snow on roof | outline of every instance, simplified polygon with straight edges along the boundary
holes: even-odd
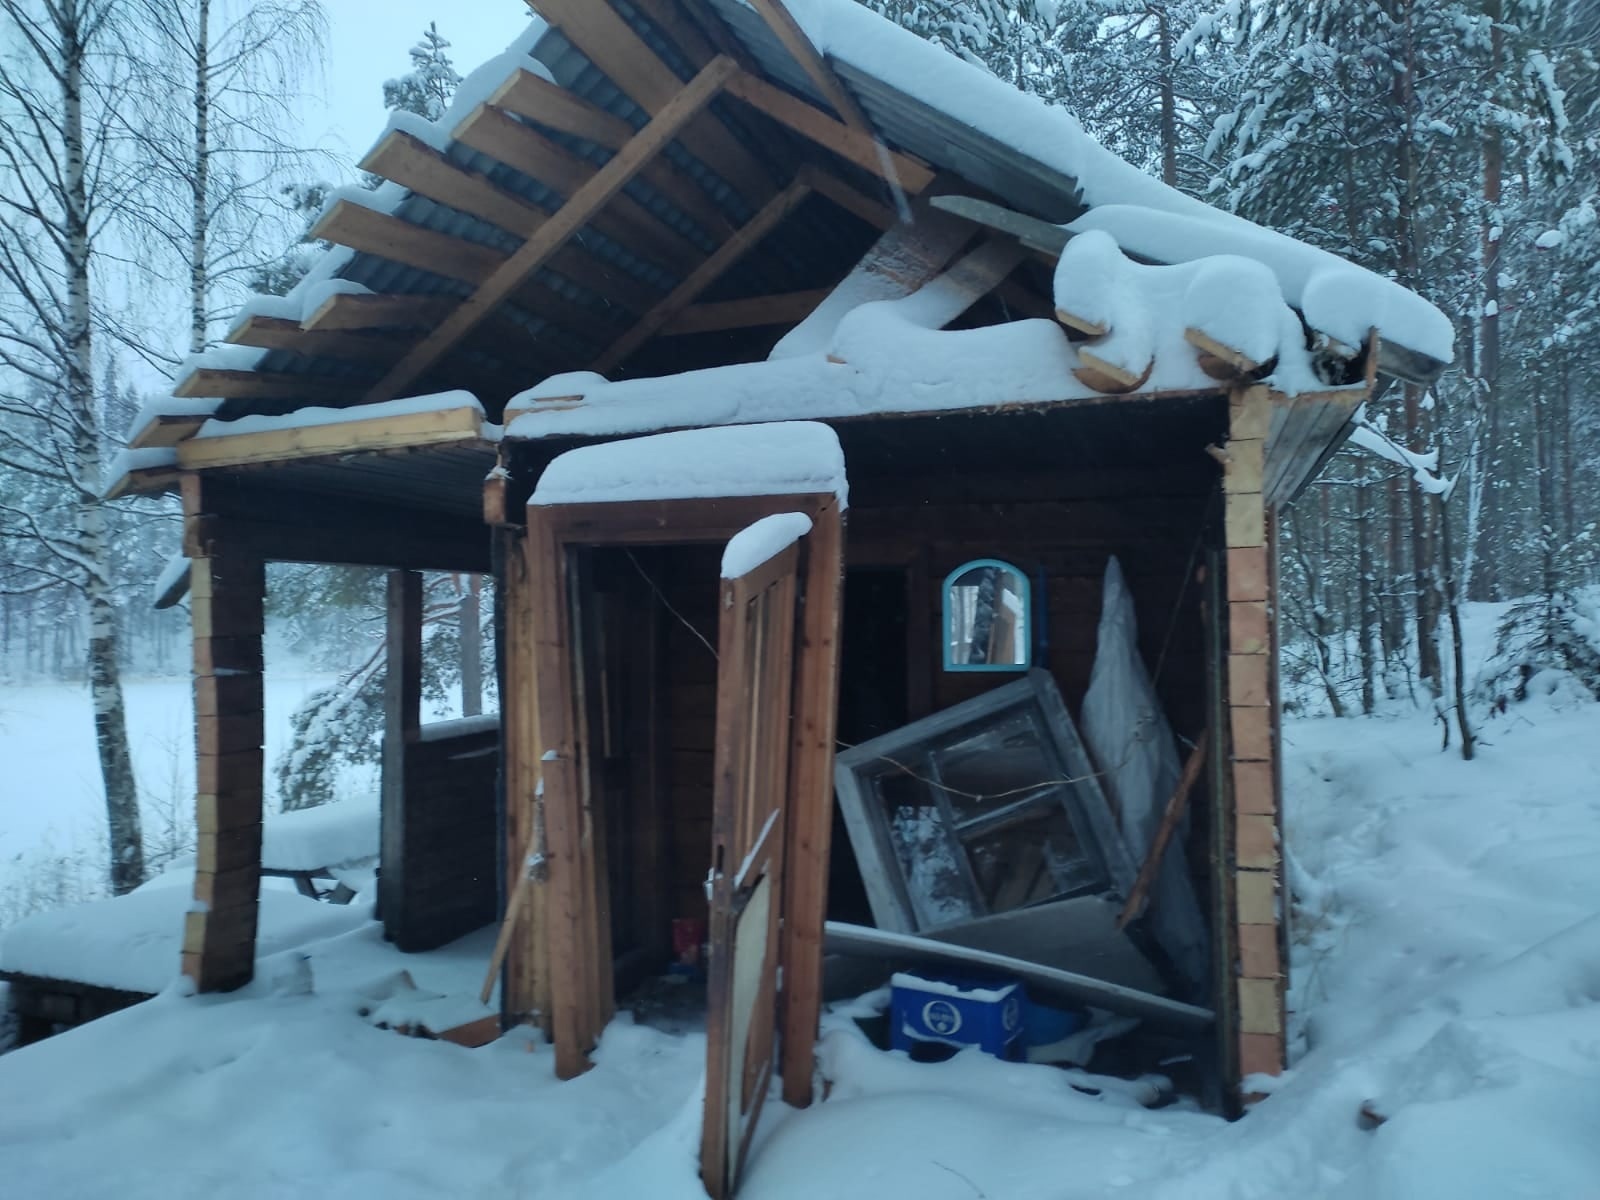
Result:
[[[811,531],[813,523],[810,517],[802,513],[778,513],[761,519],[734,535],[726,545],[721,561],[721,578],[730,579],[747,574],[781,553]]]
[[[788,7],[818,49],[1078,182],[1088,213],[1070,225],[1070,230],[1102,229],[1113,234],[1124,248],[1166,262],[1183,262],[1218,253],[1243,254],[1272,268],[1289,303],[1310,306],[1305,315],[1314,327],[1354,346],[1363,342],[1368,327],[1376,326],[1384,338],[1444,362],[1451,359],[1454,329],[1442,312],[1407,289],[1327,252],[1222,211],[1173,189],[1102,147],[1065,108],[1049,104],[964,61],[851,0],[790,0]]]
[[[201,439],[332,424],[356,420],[368,420],[466,408],[476,409],[481,423],[485,415],[482,405],[471,392],[460,389],[343,408],[321,407],[302,408],[286,414],[247,416],[225,422],[214,418],[207,421],[194,436]],[[484,436],[492,436],[492,427],[487,427]]]
[[[128,991],[155,994],[166,987],[178,976],[186,915],[195,903],[185,888],[170,885],[34,915],[6,929],[0,937],[0,969],[42,978],[65,980]],[[350,907],[325,904],[289,891],[267,888],[260,893],[257,954],[260,958],[311,940],[341,933],[365,922],[367,915]]]
[[[1108,331],[1089,346],[1095,356],[1137,376],[1167,355],[1186,353],[1172,344],[1193,329],[1260,365],[1278,360],[1270,383],[1285,394],[1329,389],[1312,371],[1301,323],[1286,303],[1275,274],[1258,260],[1237,255],[1218,254],[1170,266],[1144,265],[1125,258],[1112,235],[1093,230],[1069,241],[1062,251],[1054,277],[1054,298],[1057,309]]]
[[[578,448],[557,456],[544,471],[529,503],[536,505],[832,492],[845,505],[847,493],[844,457],[835,432],[828,426],[812,422],[780,422],[689,430]]]

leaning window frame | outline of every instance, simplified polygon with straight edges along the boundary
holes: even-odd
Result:
[[[1001,559],[985,557],[963,562],[945,576],[941,588],[940,657],[943,671],[955,673],[1019,673],[1029,671],[1033,667],[1034,617],[1033,581],[1019,566]],[[992,567],[1014,575],[1022,584],[1022,613],[1025,635],[1022,645],[1023,659],[1020,663],[956,663],[952,661],[951,646],[952,611],[951,606],[952,587],[958,579],[975,568]]]
[[[984,918],[986,911],[936,925],[921,922],[873,781],[900,769],[896,764],[927,755],[952,737],[1019,711],[1034,710],[1052,749],[1074,782],[1060,802],[1084,851],[1100,864],[1106,888],[1096,894],[1119,900],[1130,890],[1136,873],[1093,767],[1049,672],[1035,667],[1025,677],[840,753],[835,760],[835,787],[839,804],[858,862],[874,919],[880,928],[906,933],[926,933]],[[939,801],[940,822],[971,886],[970,865],[945,801]],[[1048,904],[1067,898],[1058,896],[1035,903]],[[981,908],[981,896],[973,895],[976,907]]]

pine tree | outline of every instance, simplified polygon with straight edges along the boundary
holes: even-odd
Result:
[[[436,23],[430,22],[419,43],[410,50],[412,70],[399,78],[387,80],[383,85],[384,104],[387,109],[407,111],[431,120],[438,120],[444,115],[462,78],[455,70],[447,51],[451,43],[438,33]]]

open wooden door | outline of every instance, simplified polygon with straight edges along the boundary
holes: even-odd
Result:
[[[701,1147],[701,1175],[712,1200],[723,1200],[732,1195],[774,1068],[780,952],[779,921],[783,892],[799,571],[805,538],[791,539],[782,549],[729,579],[728,569],[742,570],[730,547],[721,588],[712,861],[707,883],[711,953],[708,964],[707,1079]],[[787,521],[791,535],[811,529],[808,517],[782,513],[747,531],[763,543]]]

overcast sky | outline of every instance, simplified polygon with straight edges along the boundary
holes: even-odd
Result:
[[[364,154],[383,129],[387,116],[382,103],[382,82],[406,72],[410,66],[409,51],[431,20],[437,22],[440,34],[451,42],[450,56],[458,72],[463,75],[502,50],[525,28],[532,15],[523,0],[458,0],[450,4],[435,0],[324,0],[329,22],[329,36],[321,78],[310,83],[304,135],[307,142],[354,160]]]

